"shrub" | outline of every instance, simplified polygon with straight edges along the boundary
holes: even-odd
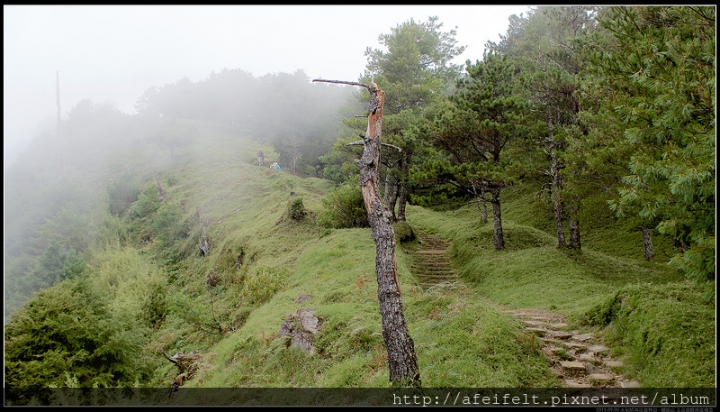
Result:
[[[245,277],[243,286],[242,295],[245,301],[250,304],[262,304],[266,302],[276,293],[284,288],[287,283],[287,279],[290,274],[288,269],[284,268],[264,267],[260,267],[259,269]]]
[[[294,221],[298,222],[304,219],[307,215],[307,211],[304,206],[302,198],[296,198],[292,200],[292,201],[288,203],[287,212],[287,216]]]
[[[82,388],[101,387],[114,387],[132,385],[143,376],[143,363],[140,355],[143,335],[135,323],[121,316],[116,316],[104,301],[82,277],[65,281],[41,291],[21,310],[15,314],[7,326],[5,340],[5,373],[7,386],[24,391],[52,387],[66,387],[71,383]]]
[[[141,219],[147,217],[158,209],[160,205],[158,189],[154,183],[148,185],[144,191],[139,194],[137,200],[133,202],[128,211],[128,213],[131,219]]]
[[[330,228],[346,228],[369,227],[369,224],[362,194],[360,187],[356,183],[346,182],[337,187],[326,196],[322,201],[323,205],[323,209],[320,213],[318,220],[318,224],[323,227]]]
[[[415,239],[416,235],[412,227],[405,221],[399,221],[394,224],[394,230],[396,238],[399,242],[409,242]]]
[[[112,181],[108,184],[106,189],[108,194],[108,209],[111,214],[117,216],[121,215],[130,208],[133,202],[137,199],[140,192],[134,179],[130,175],[126,174],[115,181]]]

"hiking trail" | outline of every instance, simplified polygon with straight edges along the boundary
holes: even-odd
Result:
[[[527,333],[532,333],[539,339],[541,350],[548,359],[550,369],[555,375],[563,387],[570,388],[640,388],[639,381],[626,379],[620,372],[623,366],[622,362],[613,360],[610,354],[610,349],[602,344],[601,338],[593,333],[571,328],[565,316],[561,314],[539,309],[512,309],[500,308],[501,311],[511,315],[521,323]],[[448,251],[451,242],[429,233],[418,231],[418,247],[408,250],[412,258],[411,271],[418,279],[421,286],[425,291],[434,288],[453,287],[464,283],[453,266]]]

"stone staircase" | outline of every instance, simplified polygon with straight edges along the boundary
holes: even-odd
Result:
[[[622,362],[613,360],[607,347],[602,345],[599,338],[590,333],[584,333],[578,330],[570,330],[567,320],[560,314],[534,309],[520,309],[514,310],[500,309],[504,312],[512,315],[521,322],[527,332],[536,335],[540,341],[541,349],[548,359],[550,369],[558,378],[563,387],[572,388],[637,388],[641,386],[638,381],[625,379],[620,372],[623,366]],[[424,290],[443,288],[452,288],[462,285],[462,281],[450,262],[447,252],[450,245],[449,241],[428,233],[420,232],[418,236],[418,246],[410,251],[413,257],[411,270]]]
[[[411,264],[411,271],[418,279],[422,288],[426,290],[433,288],[453,287],[461,284],[461,280],[456,271],[451,264],[447,252],[450,242],[429,233],[418,233],[418,240],[419,247],[413,251],[413,260]]]
[[[535,334],[540,340],[543,353],[548,357],[551,370],[558,378],[563,386],[569,388],[637,388],[641,386],[638,381],[625,379],[620,372],[623,366],[622,362],[613,360],[607,347],[598,342],[599,338],[590,333],[583,333],[577,330],[569,330],[568,323],[562,315],[535,309],[519,309],[515,310],[503,310],[518,319],[529,333]]]

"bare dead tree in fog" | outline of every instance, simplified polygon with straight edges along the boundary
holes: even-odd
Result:
[[[388,355],[388,361],[391,384],[398,386],[420,387],[421,381],[413,341],[408,331],[398,282],[395,249],[395,236],[391,218],[391,213],[378,195],[382,120],[385,92],[379,89],[373,80],[369,85],[356,82],[315,79],[312,82],[325,82],[366,87],[370,93],[370,102],[367,115],[368,121],[367,131],[363,137],[364,151],[359,161],[361,188],[370,226],[372,230],[372,237],[376,245],[376,274],[378,285],[378,297],[382,319],[382,331]]]
[[[159,195],[159,199],[158,199],[161,203],[164,199],[165,193],[160,181],[155,177],[154,172],[152,172],[153,179],[155,180],[156,185]]]
[[[57,109],[56,132],[57,142],[59,151],[61,167],[62,172],[64,173],[66,168],[64,150],[63,146],[61,128],[62,124],[61,115],[60,92],[59,83],[59,70],[56,73],[56,99]]]

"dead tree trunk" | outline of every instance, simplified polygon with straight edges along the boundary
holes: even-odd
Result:
[[[160,350],[165,358],[179,367],[179,374],[174,379],[170,391],[170,399],[172,399],[175,394],[184,383],[186,381],[192,378],[195,374],[198,368],[198,363],[201,357],[199,351],[194,351],[190,354],[186,355],[181,352],[177,353],[173,356],[168,355],[161,346]]]
[[[152,175],[155,181],[159,196],[158,200],[161,202],[164,200],[165,193],[163,188],[159,180],[155,177],[155,176],[153,171]]]
[[[570,236],[570,244],[572,248],[579,250],[581,249],[581,239],[579,217],[579,196],[573,196],[569,208],[569,214],[570,224],[569,228]]]
[[[59,149],[61,170],[64,174],[66,170],[66,164],[62,134],[61,106],[60,98],[59,77],[59,70],[56,74],[57,80],[56,95],[57,109],[56,132],[57,143]]]
[[[376,244],[376,274],[378,285],[378,297],[382,320],[382,331],[388,355],[388,364],[391,383],[395,386],[420,387],[421,383],[419,370],[413,342],[408,330],[398,283],[395,250],[395,236],[391,220],[391,213],[378,195],[382,118],[385,91],[378,89],[374,81],[369,85],[353,82],[314,79],[313,82],[318,81],[353,85],[366,87],[370,93],[367,130],[364,139],[364,151],[359,161],[361,189],[372,232],[372,237]]]
[[[207,257],[209,252],[209,242],[207,234],[207,228],[209,224],[209,218],[207,218],[203,226],[202,231],[200,238],[198,247],[203,257]]]
[[[651,228],[642,228],[643,248],[645,260],[649,262],[652,262],[654,258],[654,254],[651,235]]]

